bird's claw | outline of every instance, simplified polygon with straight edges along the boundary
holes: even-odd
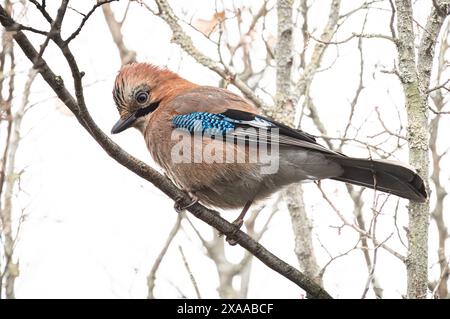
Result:
[[[174,206],[175,211],[178,213],[180,213],[185,210],[191,207],[197,203],[198,202],[198,198],[196,196],[189,192],[188,195],[190,197],[192,201],[187,205],[181,205],[180,201],[184,200],[181,197],[175,201]]]
[[[235,239],[233,239],[234,236],[239,230],[242,226],[244,221],[242,218],[239,218],[232,222],[232,225],[236,226],[235,227],[235,229],[231,235],[231,239],[229,235],[228,237],[227,235],[226,240],[227,241],[229,245],[234,246],[238,243]],[[219,236],[222,236],[224,234],[219,234]]]

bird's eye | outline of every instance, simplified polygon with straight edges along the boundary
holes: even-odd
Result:
[[[138,103],[142,104],[147,102],[149,96],[148,92],[139,92],[137,93],[135,98]]]

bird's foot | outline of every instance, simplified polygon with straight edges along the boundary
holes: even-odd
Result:
[[[243,218],[239,218],[234,221],[233,220],[232,226],[233,224],[236,228],[233,232],[231,236],[231,238],[227,236],[226,239],[229,245],[234,246],[238,243],[235,239],[232,238],[239,230],[242,226],[244,222],[244,220]]]
[[[181,212],[197,203],[199,200],[197,196],[190,192],[189,192],[186,194],[190,197],[192,201],[188,205],[184,205],[184,206],[179,202],[183,200],[182,198],[176,199],[174,204],[174,208],[177,213],[181,213]]]
[[[235,220],[231,223],[236,227],[234,232],[230,235],[232,236],[227,236],[226,241],[232,246],[236,245],[237,243],[238,242],[234,239],[233,238],[234,236],[239,230],[242,226],[244,222],[244,218],[248,210],[252,204],[253,202],[253,200],[249,200],[245,205],[236,220]]]

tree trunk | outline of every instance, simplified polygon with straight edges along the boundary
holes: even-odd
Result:
[[[414,21],[412,4],[410,0],[396,0],[397,29],[398,35],[396,40],[399,60],[399,75],[402,82],[405,98],[405,104],[408,121],[408,140],[410,164],[416,168],[428,188],[429,164],[429,154],[428,93],[436,40],[448,11],[438,8],[440,1],[434,2],[421,39],[418,51],[418,58],[416,63],[415,36],[413,25]],[[409,208],[408,246],[408,256],[406,264],[407,270],[407,297],[412,298],[426,298],[427,294],[428,274],[428,238],[429,216],[429,202],[422,203],[410,202]]]

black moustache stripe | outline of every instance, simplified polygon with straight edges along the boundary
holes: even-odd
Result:
[[[144,116],[156,110],[160,103],[160,101],[156,101],[154,102],[153,102],[149,105],[145,107],[138,110],[135,114],[136,118]]]

